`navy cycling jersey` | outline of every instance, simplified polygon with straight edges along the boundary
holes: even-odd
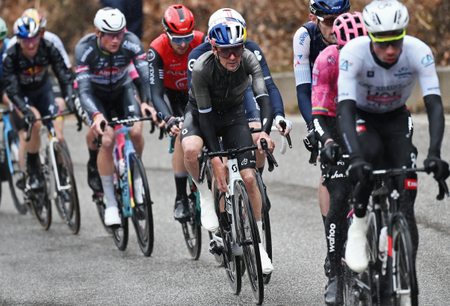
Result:
[[[244,44],[245,48],[250,51],[255,55],[259,62],[263,73],[264,79],[271,103],[274,115],[274,117],[279,116],[285,117],[284,111],[284,107],[281,95],[277,87],[274,83],[268,66],[262,51],[256,43],[250,40],[246,40]],[[192,73],[192,69],[195,62],[200,56],[208,51],[211,51],[211,45],[208,41],[200,45],[190,52],[188,60],[188,85],[190,89],[191,83]],[[246,99],[247,95],[243,97]]]
[[[125,85],[131,82],[131,78],[128,69],[130,63],[133,62],[146,89],[149,97],[151,96],[150,91],[148,65],[146,59],[146,53],[140,41],[136,35],[130,32],[125,32],[118,51],[114,53],[108,53],[101,47],[95,33],[89,34],[83,37],[78,43],[75,49],[76,71],[81,103],[91,119],[99,110],[94,102],[93,94],[99,94],[103,96],[113,96],[122,90]]]

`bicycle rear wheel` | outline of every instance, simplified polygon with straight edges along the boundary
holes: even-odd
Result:
[[[50,228],[52,220],[52,213],[51,202],[48,197],[46,187],[44,187],[43,190],[36,190],[30,191],[30,204],[36,218],[42,229],[47,230]]]
[[[188,195],[189,211],[191,216],[189,220],[181,223],[182,228],[186,244],[192,260],[198,260],[200,256],[201,252],[201,230],[199,204],[199,194],[195,185],[190,177],[189,178],[190,194]]]
[[[389,265],[391,274],[391,285],[394,301],[394,305],[418,305],[418,290],[415,267],[414,266],[412,254],[412,244],[407,224],[401,216],[397,216],[395,220],[392,223],[392,249],[388,252],[393,255],[389,259]]]
[[[258,170],[255,168],[255,175],[258,187],[260,191],[262,199],[262,206],[261,217],[262,225],[263,232],[261,237],[261,241],[268,255],[273,263],[272,254],[272,246],[271,231],[269,211],[268,200],[265,187],[263,183],[262,178]],[[272,274],[263,274],[263,278],[264,284],[269,284]]]
[[[113,239],[117,247],[120,251],[124,251],[126,248],[128,243],[129,229],[128,224],[128,220],[123,214],[122,190],[116,186],[115,192],[116,200],[118,204],[119,214],[119,216],[121,220],[121,225],[119,226],[112,226],[111,228],[113,232]],[[116,185],[119,185],[118,181]]]
[[[236,222],[239,227],[239,237],[243,250],[243,255],[255,303],[259,305],[263,302],[264,296],[264,288],[260,254],[258,236],[259,238],[256,222],[243,181],[236,181],[234,188],[234,205]]]
[[[129,166],[131,170],[131,183],[130,190],[132,187],[134,198],[135,206],[132,210],[132,220],[136,233],[139,245],[141,250],[145,256],[150,256],[152,252],[154,243],[154,229],[152,209],[152,204],[148,182],[145,170],[141,160],[137,153],[132,153],[129,157]]]
[[[80,209],[78,196],[75,179],[73,173],[72,167],[67,154],[67,150],[60,142],[55,142],[53,146],[57,168],[59,168],[54,170],[55,176],[58,176],[61,190],[57,190],[56,179],[55,180],[55,187],[56,193],[55,204],[58,209],[60,215],[67,224],[73,235],[74,234],[78,234],[80,227]]]

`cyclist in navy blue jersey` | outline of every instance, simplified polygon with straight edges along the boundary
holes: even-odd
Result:
[[[292,128],[292,124],[289,120],[285,119],[284,107],[281,95],[277,87],[273,81],[270,71],[262,51],[256,43],[247,39],[244,44],[245,48],[246,49],[254,53],[260,64],[262,69],[267,90],[268,91],[272,107],[277,128],[280,132],[281,135],[286,136]],[[261,128],[260,109],[254,97],[250,81],[244,96],[244,105],[246,112],[246,116],[250,127],[257,128]],[[208,41],[196,47],[189,55],[188,62],[188,84],[190,87],[191,81],[192,68],[195,62],[201,55],[211,50],[211,45]],[[225,8],[219,10],[212,15],[209,20],[209,25],[219,18],[228,17],[235,18],[245,25],[245,21],[241,15],[235,10],[229,8]],[[258,154],[256,166],[259,170],[261,174],[264,167],[264,156]],[[279,124],[282,119],[287,123],[287,127],[284,132]],[[258,135],[253,133],[253,138],[254,140],[258,139]]]

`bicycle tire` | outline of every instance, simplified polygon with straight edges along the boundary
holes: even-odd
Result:
[[[30,203],[31,207],[38,222],[42,228],[42,229],[47,230],[50,228],[52,221],[52,209],[51,202],[48,197],[46,187],[41,191],[30,191],[30,197],[29,195]]]
[[[412,254],[412,243],[407,223],[401,215],[397,215],[392,222],[392,249],[388,251],[393,255],[389,257],[388,265],[390,272],[391,284],[391,288],[393,295],[393,305],[410,305],[414,306],[418,305],[418,290],[415,267],[414,266]]]
[[[273,263],[272,252],[272,246],[271,229],[269,212],[269,208],[267,202],[267,197],[261,175],[257,169],[255,169],[255,176],[257,184],[261,194],[262,200],[261,219],[263,232],[261,236],[261,241],[268,255]],[[270,274],[263,274],[263,280],[265,285],[269,283],[271,278],[272,273]]]
[[[153,250],[154,242],[154,229],[152,207],[152,203],[150,195],[150,190],[145,170],[141,160],[137,153],[132,153],[129,157],[129,166],[131,170],[131,177],[130,179],[135,201],[135,207],[132,208],[132,222],[134,226],[137,237],[138,243],[142,252],[146,257],[150,256]],[[137,198],[139,192],[141,198],[142,196],[143,203],[137,203]],[[135,171],[138,171],[139,179],[135,181],[136,174]],[[140,178],[141,182],[138,182]]]
[[[253,212],[251,208],[247,192],[243,181],[240,180],[235,182],[233,199],[234,203],[235,215],[237,219],[237,223],[240,228],[239,232],[241,245],[243,249],[243,256],[255,303],[261,305],[264,299],[264,287],[259,246],[258,233],[258,229]]]
[[[181,223],[182,230],[184,235],[185,242],[192,260],[198,260],[200,256],[201,252],[201,244],[202,240],[201,229],[201,224],[199,218],[200,214],[199,207],[199,194],[197,189],[191,178],[189,176],[189,182],[190,192],[188,196],[188,204],[190,215],[189,220]]]
[[[55,204],[61,217],[66,223],[73,234],[78,234],[80,227],[80,208],[77,190],[76,183],[72,167],[67,154],[68,149],[58,142],[54,142],[53,147],[56,163],[62,162],[54,171],[55,177],[58,176],[61,187],[71,186],[67,189],[58,191],[55,178],[55,190],[57,193],[55,200]]]
[[[25,202],[24,191],[15,186],[17,182],[21,179],[25,180],[24,174],[20,168],[18,159],[20,157],[16,156],[14,161],[11,157],[12,170],[12,174],[11,171],[6,174],[8,177],[8,182],[11,195],[13,203],[17,210],[21,214],[26,214],[29,208]],[[10,155],[12,154],[11,145],[12,143],[16,143],[18,148],[18,137],[17,133],[12,130],[8,134],[8,143],[5,145],[8,145],[10,149]]]
[[[116,182],[116,187],[115,192],[116,200],[118,204],[119,214],[121,221],[121,226],[111,226],[113,233],[113,239],[117,248],[121,251],[123,251],[127,248],[129,233],[128,218],[124,217],[122,208],[123,204],[122,199],[122,191],[118,186],[120,182]],[[117,175],[116,173],[117,177],[120,177]]]

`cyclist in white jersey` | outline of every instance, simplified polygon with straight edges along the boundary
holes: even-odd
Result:
[[[370,37],[359,37],[347,43],[340,53],[338,87],[338,103],[337,115],[340,132],[350,156],[350,165],[348,171],[348,176],[353,185],[361,181],[361,191],[356,195],[355,218],[348,231],[348,239],[345,257],[348,266],[356,272],[363,272],[368,264],[366,253],[366,208],[373,184],[372,169],[385,168],[416,167],[417,150],[412,143],[412,121],[405,103],[412,91],[417,79],[420,83],[429,120],[430,145],[424,165],[428,173],[433,172],[437,181],[445,180],[449,174],[449,164],[439,158],[445,123],[438,79],[435,68],[434,58],[431,49],[419,39],[405,35],[409,17],[408,11],[402,3],[395,0],[372,1],[363,11],[363,19]],[[414,264],[418,246],[418,233],[414,215],[414,203],[417,192],[417,174],[406,174],[400,192],[400,209],[407,220],[412,239]]]

